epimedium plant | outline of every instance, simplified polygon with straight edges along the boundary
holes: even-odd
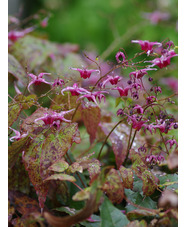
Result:
[[[167,95],[160,83],[155,81],[156,75],[165,69],[169,70],[173,61],[177,57],[175,44],[171,41],[155,42],[139,40],[131,40],[137,52],[132,59],[128,59],[124,49],[120,49],[116,54],[114,62],[105,62],[92,54],[78,54],[78,46],[68,44],[57,44],[33,35],[36,27],[32,27],[18,32],[13,29],[9,32],[9,78],[10,86],[8,118],[9,138],[9,226],[16,226],[95,226],[170,226],[177,226],[177,159],[178,155],[176,101],[177,91]],[[20,24],[18,20],[11,18],[11,23]],[[124,74],[129,69],[129,75]],[[47,22],[46,17],[42,21]]]

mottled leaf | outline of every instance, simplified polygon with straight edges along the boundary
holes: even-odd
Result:
[[[14,98],[14,99],[21,104],[22,108],[24,109],[28,109],[32,106],[34,105],[37,100],[37,96],[34,94],[26,96],[25,96],[21,94],[20,94],[18,95]]]
[[[24,166],[22,162],[20,160],[15,163],[15,164],[12,168],[8,170],[8,186],[9,190],[16,190],[25,193],[29,193],[30,191],[30,180],[28,174],[28,172],[26,171]]]
[[[129,223],[126,227],[147,227],[147,224],[145,220],[137,221],[138,220],[134,221],[133,221]]]
[[[135,173],[143,182],[143,193],[147,196],[149,196],[154,193],[154,192],[157,187],[157,178],[152,174],[150,170],[148,170],[147,166],[145,164],[142,160],[139,153],[138,153],[131,149],[130,156],[133,162],[132,167],[132,171],[133,169]]]
[[[124,166],[120,166],[119,170],[123,181],[123,184],[124,188],[132,189],[133,187],[134,178],[133,177],[133,173],[131,169],[129,168],[125,168]]]
[[[12,103],[12,101],[9,105],[8,110],[8,127],[10,127],[17,119],[22,109],[22,106],[21,105],[17,103]]]
[[[27,80],[25,71],[22,66],[14,56],[10,54],[8,54],[8,72],[13,75],[16,79],[20,81],[24,84],[26,84]]]
[[[67,152],[70,148],[72,146],[73,142],[78,143],[80,143],[80,134],[79,132],[77,123],[69,123],[62,126],[59,131],[58,131],[54,134],[49,134],[47,138],[45,140],[43,144],[42,149],[40,164],[40,173],[43,178],[44,179],[49,176],[51,172],[48,168],[55,162],[63,157]]]
[[[31,144],[30,145],[25,151],[23,154],[23,160],[25,167],[28,172],[30,180],[32,183],[35,189],[38,196],[39,204],[42,209],[44,207],[44,203],[46,199],[46,197],[48,190],[49,184],[44,182],[40,174],[40,161],[42,149],[43,142],[45,138],[44,136],[40,134],[40,135],[33,139]]]
[[[93,159],[91,163],[88,164],[88,170],[90,177],[91,180],[97,176],[101,171],[101,164],[99,160],[95,159]]]
[[[14,206],[17,211],[23,215],[27,215],[33,212],[40,212],[40,208],[38,202],[35,200],[29,197],[25,194],[17,191],[9,191],[9,199]]]
[[[151,210],[153,209],[145,210],[140,209],[136,210],[133,210],[127,213],[127,217],[129,220],[133,220],[142,218],[148,216],[155,216],[160,213],[160,210]]]
[[[53,44],[46,40],[35,37],[28,35],[20,39],[12,45],[10,49],[15,58],[20,62],[22,66],[27,66],[28,70],[31,71],[36,67],[41,65],[46,59],[48,56],[57,50],[57,47]]]
[[[90,144],[91,142],[92,144],[96,137],[96,133],[98,128],[98,124],[100,123],[101,117],[101,111],[99,107],[94,105],[90,103],[89,103],[85,105],[87,106],[82,106],[81,112],[83,121],[88,133],[90,136]]]
[[[73,176],[66,174],[61,174],[63,173],[59,174],[54,174],[46,178],[44,181],[52,180],[56,180],[65,181],[75,182],[76,180]]]
[[[22,138],[19,140],[12,143],[11,146],[8,147],[8,162],[9,168],[12,168],[17,160],[19,156],[19,152],[20,154],[28,143],[29,143],[30,139],[29,135],[26,135],[28,136]]]
[[[130,132],[130,130],[128,126],[124,124],[121,124],[117,126],[117,127],[111,134],[109,137],[110,142],[111,140],[113,150],[114,152],[117,168],[119,169],[120,165],[121,166],[125,159],[126,158],[128,141]],[[101,130],[104,132],[105,136],[107,136],[115,125],[115,123],[103,123],[103,122],[99,124]],[[137,150],[140,145],[145,143],[145,138],[137,134],[134,140],[132,147],[133,149]]]
[[[124,191],[120,176],[119,175],[116,169],[111,169],[108,174],[107,174],[105,183],[102,188],[105,193],[106,191],[106,193],[110,200],[114,203],[121,203],[124,197]]]
[[[120,210],[113,206],[113,205],[106,196],[104,200],[104,201],[100,207],[101,225],[101,227],[122,227],[126,226],[129,222],[127,218]]]
[[[62,160],[59,160],[57,161],[51,165],[48,169],[56,172],[62,172],[66,170],[67,168],[68,170],[69,165],[66,161]]]
[[[68,170],[69,172],[73,173],[77,172],[77,171],[82,173],[83,171],[83,167],[77,162],[75,162],[71,165],[70,166]]]

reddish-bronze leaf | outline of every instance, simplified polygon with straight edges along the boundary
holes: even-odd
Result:
[[[40,212],[40,208],[38,202],[35,200],[29,197],[25,194],[17,191],[9,191],[9,199],[14,206],[14,207],[17,211],[23,215],[27,215],[33,212]]]
[[[117,168],[119,169],[120,165],[121,166],[125,159],[126,158],[128,141],[130,132],[130,130],[128,126],[124,124],[121,124],[117,126],[117,127],[111,134],[109,137],[110,141],[111,141],[113,150],[114,152]],[[101,130],[104,132],[105,136],[107,136],[115,125],[115,123],[103,123],[103,122],[99,124]],[[145,138],[141,136],[137,135],[136,136],[134,140],[132,148],[136,150],[137,150],[140,145],[141,147],[141,144],[145,143]]]
[[[98,128],[98,124],[100,123],[101,117],[101,111],[99,107],[94,105],[90,103],[89,103],[85,105],[87,106],[82,106],[81,112],[83,121],[88,133],[90,136],[90,144],[91,142],[92,144],[96,137],[96,133]]]
[[[26,169],[28,172],[30,180],[32,183],[35,189],[38,196],[39,204],[42,209],[44,207],[44,203],[46,199],[46,197],[48,190],[49,184],[45,183],[42,178],[40,174],[40,163],[42,148],[43,142],[45,138],[44,136],[40,134],[40,135],[33,139],[31,144],[30,145],[24,152],[22,158],[23,156],[23,161]]]
[[[43,179],[44,179],[50,175],[51,175],[51,171],[48,168],[54,163],[58,160],[62,159],[62,158],[67,152],[70,148],[72,146],[73,142],[78,143],[80,143],[80,134],[79,132],[77,123],[67,123],[69,124],[64,124],[59,131],[58,131],[54,134],[49,134],[47,138],[45,140],[42,146],[42,150],[40,164],[40,173]]]
[[[129,168],[125,168],[124,166],[120,166],[119,170],[123,181],[123,184],[124,188],[131,189],[133,188],[133,181],[134,181],[133,177],[133,173],[131,169]]]
[[[10,127],[17,119],[22,109],[22,106],[20,104],[11,102],[9,105],[8,110],[8,127]]]
[[[105,183],[102,188],[103,191],[106,192],[106,193],[111,201],[114,203],[121,203],[124,197],[124,191],[120,176],[119,175],[116,169],[111,169],[108,174],[107,174]]]

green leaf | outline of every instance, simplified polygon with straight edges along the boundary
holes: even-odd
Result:
[[[101,111],[99,107],[94,105],[90,103],[89,102],[86,106],[82,106],[81,112],[83,121],[88,133],[90,136],[90,144],[91,142],[92,144],[96,137],[96,133],[98,128],[98,124],[100,123],[101,117]]]
[[[50,176],[45,179],[44,181],[53,180],[67,181],[71,182],[75,182],[76,180],[73,176],[66,174],[54,174]]]
[[[140,194],[140,193],[135,191],[135,192],[129,189],[125,189],[125,194],[128,199],[133,203],[137,205],[139,205],[146,208],[153,209],[157,209],[157,203],[153,201],[150,197],[145,196],[145,197]],[[135,207],[130,204],[129,203],[126,207],[126,211],[128,212],[135,209],[137,208]]]
[[[66,161],[62,160],[59,160],[57,161],[51,165],[48,169],[56,172],[62,172],[66,170],[67,168],[68,170],[69,165]]]
[[[75,201],[80,201],[85,200],[90,198],[90,192],[85,190],[81,191],[79,191],[71,198]]]
[[[174,189],[172,190],[178,189],[178,175],[176,173],[174,174],[158,175],[157,176],[160,181],[159,185],[157,186],[162,187],[166,187],[168,189]]]
[[[106,198],[105,196],[104,201],[100,207],[101,226],[102,227],[121,227],[126,226],[129,222],[129,220],[127,218],[120,210],[113,206],[113,205],[107,197]]]
[[[17,119],[22,109],[22,106],[20,104],[16,103],[10,103],[8,109],[8,127],[10,127]]]
[[[118,106],[122,100],[122,98],[121,97],[117,97],[115,100],[115,108],[118,107]]]

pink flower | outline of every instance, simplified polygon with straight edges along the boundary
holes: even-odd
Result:
[[[105,80],[101,83],[101,87],[104,88],[106,83],[109,82],[113,85],[115,85],[123,78],[119,76],[113,76],[115,77],[108,75],[106,80]]]
[[[141,49],[145,51],[147,54],[148,55],[152,53],[153,53],[153,46],[156,45],[161,46],[162,44],[158,42],[150,42],[146,40],[142,41],[143,40],[133,40],[130,42],[135,43],[139,43],[141,45]]]
[[[96,100],[97,97],[99,101],[100,104],[101,102],[101,101],[103,98],[105,103],[105,96],[101,93],[109,93],[106,91],[96,91],[98,92],[94,92],[90,93],[90,92],[87,94],[85,94],[78,98],[77,101],[80,99],[87,98],[88,100],[89,101],[94,102],[98,107],[98,104]]]
[[[115,56],[118,63],[124,63],[125,61],[125,56],[123,52],[119,51],[120,52],[117,52],[116,56]]]
[[[135,108],[134,106],[133,110],[137,110],[137,113],[142,114],[144,113],[142,112],[144,112],[142,107],[141,106],[137,104],[136,106],[135,104]]]
[[[146,134],[146,130],[148,130],[151,134],[151,136],[153,132],[151,131],[154,130],[154,125],[152,124],[145,124],[143,125],[145,134]]]
[[[71,68],[69,69],[75,70],[80,72],[80,74],[81,78],[85,79],[90,78],[92,72],[101,72],[98,70],[92,69],[88,69],[90,70],[83,68],[85,69],[75,68]]]
[[[48,26],[48,19],[50,18],[47,17],[43,19],[40,23],[41,27],[45,28],[46,27]]]
[[[149,19],[152,24],[156,24],[160,22],[160,21],[164,21],[169,19],[170,18],[170,14],[168,13],[166,13],[158,11],[155,11],[151,13],[143,13],[144,18]]]
[[[65,83],[63,79],[58,79],[60,78],[56,79],[55,79],[53,84],[52,85],[53,87],[58,86],[62,87]]]
[[[138,131],[141,129],[145,122],[148,122],[140,119],[142,119],[142,118],[135,114],[134,114],[131,116],[130,116],[126,114],[128,117],[129,124],[130,122],[132,124],[132,128],[137,130]]]
[[[154,126],[155,132],[157,128],[161,131],[160,132],[167,134],[170,129],[171,131],[171,127],[175,124],[174,123],[170,123],[170,122],[165,120],[165,121],[162,122],[161,120],[157,120],[157,124],[155,125]]]
[[[45,125],[56,126],[59,128],[60,122],[64,121],[67,122],[71,122],[71,121],[64,118],[64,115],[73,111],[75,110],[73,109],[72,109],[68,111],[63,111],[59,113],[57,113],[53,111],[53,113],[51,114],[45,113],[43,117],[38,118],[33,121],[36,122],[40,120],[42,120],[43,121]]]
[[[157,101],[157,98],[154,96],[148,96],[146,99],[146,104],[150,104]]]
[[[32,84],[39,85],[42,83],[48,84],[51,85],[51,83],[46,81],[44,80],[46,79],[41,78],[45,75],[51,75],[51,73],[41,73],[37,76],[33,74],[28,74],[28,77],[29,75],[32,79],[30,83],[28,85],[28,89],[29,93],[31,91],[29,89]]]
[[[31,27],[24,30],[20,31],[11,30],[13,31],[8,32],[8,39],[12,41],[13,42],[14,42],[21,38],[27,34],[33,31],[34,29],[35,28]]]
[[[132,87],[128,86],[127,87],[123,89],[124,88],[119,87],[115,88],[112,88],[112,90],[118,90],[118,91],[121,97],[122,96],[128,96],[128,92],[131,88]]]
[[[158,70],[155,68],[146,68],[148,69],[143,69],[132,72],[129,74],[129,75],[131,79],[131,75],[134,75],[135,78],[138,79],[142,78],[145,74],[148,74],[147,71],[152,70]]]
[[[166,51],[165,54],[163,54],[160,58],[156,58],[151,61],[146,61],[144,62],[149,62],[153,64],[149,67],[154,67],[155,65],[159,67],[159,68],[163,68],[167,66],[168,65],[170,65],[170,60],[172,57],[179,56],[173,51],[175,50],[169,50],[171,51]]]
[[[170,140],[172,139],[166,141],[166,145],[167,144],[169,143],[170,147],[170,150],[175,143],[177,148],[178,144],[176,140],[174,139]]]
[[[90,93],[90,92],[83,88],[79,87],[78,87],[77,83],[74,83],[73,87],[68,87],[64,88],[61,92],[63,96],[65,94],[62,92],[66,91],[70,91],[72,96],[80,96],[78,95],[82,94],[86,93],[84,94]]]
[[[10,127],[8,127],[12,130],[13,130],[16,135],[10,138],[9,140],[12,142],[16,140],[17,141],[24,137],[25,137],[29,134],[27,133],[25,133],[21,135],[20,132]]]

